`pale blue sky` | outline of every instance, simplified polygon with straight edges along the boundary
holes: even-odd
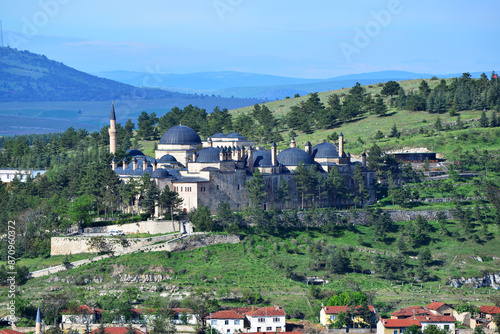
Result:
[[[0,0],[0,18],[3,22],[4,44],[38,53],[86,72],[129,70],[145,72],[180,73],[229,70],[307,78],[327,78],[345,74],[390,70],[404,70],[414,72],[440,74],[498,70],[500,50],[500,0],[477,1],[463,0],[353,0],[265,0],[108,0],[26,0],[20,1]]]

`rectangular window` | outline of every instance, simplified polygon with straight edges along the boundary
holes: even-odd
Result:
[[[237,186],[237,190],[240,190],[240,185],[238,184]]]
[[[330,318],[330,320],[335,320],[336,319],[336,315],[331,315]]]
[[[392,334],[398,334],[398,330],[397,329],[393,331],[395,332]]]
[[[211,325],[215,326],[216,324],[217,326],[217,320],[212,320]]]
[[[267,332],[268,331],[272,331],[272,327],[266,327]]]
[[[230,334],[230,329],[227,329],[227,334]]]
[[[217,184],[216,189],[219,190],[219,185],[218,186]]]
[[[229,325],[229,320],[225,320],[225,325]]]
[[[235,325],[239,325],[240,324],[240,320],[235,320]]]
[[[273,317],[273,322],[280,322],[280,318],[275,317],[274,319]]]
[[[258,318],[258,322],[265,322],[265,318]]]
[[[444,325],[444,329],[447,330],[449,330],[450,325],[449,327],[449,325]]]
[[[257,327],[257,331],[256,329],[257,332],[261,332],[261,327]]]

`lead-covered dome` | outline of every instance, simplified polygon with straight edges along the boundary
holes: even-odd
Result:
[[[194,130],[187,126],[182,125],[178,125],[171,128],[164,133],[160,140],[159,144],[176,145],[194,145],[201,144],[201,138]]]
[[[271,153],[270,151],[256,150],[252,152],[253,158],[253,166],[256,167],[272,166],[272,158]]]
[[[298,148],[288,148],[278,154],[277,157],[278,163],[282,164],[286,166],[297,166],[301,162],[306,165],[310,165],[314,164],[314,160],[305,151]]]
[[[176,158],[173,156],[169,154],[165,154],[157,161],[160,163],[172,163],[177,162]]]
[[[215,163],[220,162],[220,154],[221,150],[219,148],[209,147],[208,148],[204,148],[199,151],[198,151],[196,159],[197,164],[198,163]]]
[[[335,145],[332,144],[327,142],[323,142],[323,143],[316,145],[312,148],[312,156],[314,159],[321,158],[339,158],[339,154],[338,149]]]

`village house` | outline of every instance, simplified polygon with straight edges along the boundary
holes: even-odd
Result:
[[[278,307],[263,307],[249,312],[245,314],[249,322],[250,326],[248,332],[281,332],[286,330],[286,325],[285,321],[286,313],[282,308]]]
[[[425,308],[435,315],[444,316],[455,316],[455,310],[450,305],[440,302],[433,302],[428,305]]]
[[[340,312],[346,313],[350,310],[348,306],[324,306],[320,311],[320,323],[324,326],[330,326],[334,325]],[[351,318],[353,328],[362,327],[366,327],[371,324],[365,322],[361,317],[353,315]],[[376,313],[374,308],[372,305],[368,305],[369,308],[373,315],[373,321],[375,321],[375,315]],[[361,307],[360,305],[355,308]]]
[[[172,309],[173,313],[173,318],[172,322],[177,325],[197,325],[197,321],[196,317],[192,311],[191,309],[178,308],[174,308]],[[184,315],[185,319],[183,320]]]
[[[413,325],[415,325],[420,328],[422,327],[421,323],[415,319],[406,318],[402,319],[380,319],[377,325],[377,334],[400,334],[404,332]]]
[[[433,315],[430,310],[428,310],[421,306],[411,306],[413,307],[409,307],[401,309],[392,313],[391,314],[391,319],[406,319],[411,317],[412,318],[416,316],[420,316]]]
[[[233,310],[225,310],[223,311],[219,311],[211,314],[205,318],[206,322],[210,325],[211,330],[217,330],[217,334],[227,334],[240,333],[244,331],[245,325],[245,316]],[[215,332],[210,334],[216,334]]]
[[[71,309],[67,309],[62,311],[62,324],[93,324],[98,323],[101,319],[103,310],[98,308],[90,307],[86,305],[79,305],[78,307]]]
[[[432,325],[435,326],[440,329],[444,329],[449,331],[454,332],[455,328],[455,318],[452,316],[441,316],[431,315],[428,315],[424,316],[416,316],[415,319],[419,321],[423,330]]]

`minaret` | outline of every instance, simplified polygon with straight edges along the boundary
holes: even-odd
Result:
[[[361,159],[362,163],[362,167],[366,168],[367,166],[367,156],[365,152],[363,150],[363,153]]]
[[[312,146],[310,142],[311,141],[307,141],[306,145],[305,146],[305,152],[309,154],[311,157],[312,153]]]
[[[343,134],[344,133],[340,132],[339,139],[339,153],[340,157],[344,157],[345,156],[344,151],[344,143]]]
[[[272,164],[273,166],[277,166],[277,146],[275,142],[273,141],[271,148],[271,154]]]
[[[117,135],[116,124],[116,119],[114,106],[114,102],[112,102],[111,112],[110,119],[110,126],[109,130],[110,144],[110,153],[115,154],[116,152],[117,144],[116,133]]]
[[[41,324],[42,326],[41,320],[41,316],[40,309],[39,306],[37,310],[36,321],[36,327],[35,332],[36,334],[40,334],[42,333]]]
[[[248,151],[247,160],[248,168],[250,172],[253,172],[254,165],[253,164],[253,147],[249,147]]]
[[[118,159],[114,158],[112,160],[111,167],[112,165],[112,170],[115,170],[117,167],[117,160]]]

